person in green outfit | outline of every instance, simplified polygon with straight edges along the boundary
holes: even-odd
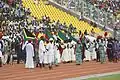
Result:
[[[83,45],[82,45],[81,41],[78,41],[77,43],[75,52],[76,56],[76,65],[78,65],[82,64],[82,49]]]
[[[98,48],[100,56],[100,61],[102,65],[105,61],[105,51],[104,46],[103,39],[100,39],[100,41],[98,45],[100,46]]]

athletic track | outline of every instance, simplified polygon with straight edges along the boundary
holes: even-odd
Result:
[[[83,76],[94,74],[105,73],[111,72],[120,71],[120,60],[118,63],[114,63],[106,62],[105,64],[101,64],[98,62],[93,61],[89,62],[85,62],[81,65],[75,65],[75,63],[71,63],[61,64],[57,67],[55,66],[54,65],[53,70],[49,70],[47,66],[44,68],[40,69],[39,67],[31,70],[27,69],[25,69],[23,64],[18,64],[14,63],[13,65],[7,64],[9,65],[5,65],[2,67],[0,67],[0,80],[60,80],[68,78],[71,78]]]

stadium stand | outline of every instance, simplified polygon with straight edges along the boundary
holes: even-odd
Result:
[[[112,13],[116,13],[120,11],[120,1],[118,0],[86,0],[86,2],[88,2],[97,7],[100,9],[104,9],[104,10]]]
[[[76,30],[79,31],[81,30],[83,33],[86,29],[89,34],[90,32],[93,28],[94,28],[94,31],[98,34],[104,33],[103,32],[101,29],[97,28],[95,28],[89,24],[88,23],[84,21],[80,21],[75,17],[65,12],[64,12],[61,10],[51,5],[48,5],[46,4],[42,1],[39,2],[39,4],[35,4],[34,0],[23,0],[23,6],[27,8],[30,8],[31,12],[31,16],[33,16],[37,18],[37,19],[41,19],[44,15],[46,15],[50,17],[51,21],[58,21],[59,19],[60,23],[64,24],[62,23],[66,23],[67,27],[68,26],[71,24],[78,29]]]

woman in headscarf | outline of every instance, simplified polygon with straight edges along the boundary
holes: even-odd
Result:
[[[100,46],[98,48],[100,56],[100,61],[102,65],[105,61],[105,51],[104,46],[105,46],[103,42],[103,39],[100,39],[100,41],[98,45]]]
[[[78,65],[82,64],[82,49],[83,45],[82,45],[81,41],[78,41],[77,43],[75,52],[76,56],[76,65]]]

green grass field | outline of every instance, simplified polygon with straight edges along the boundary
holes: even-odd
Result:
[[[89,78],[85,80],[120,80],[120,74],[115,74],[113,75],[101,77]]]

